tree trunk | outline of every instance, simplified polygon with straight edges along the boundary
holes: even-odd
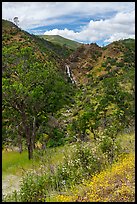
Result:
[[[107,110],[104,110],[104,129],[105,129],[107,125],[106,114]]]
[[[29,127],[26,127],[26,135],[27,139],[28,151],[28,156],[29,160],[33,158],[33,144],[32,137],[31,136]]]
[[[19,153],[21,154],[23,150],[22,149],[22,142],[20,142],[19,145]]]
[[[31,139],[32,138],[29,138],[28,151],[28,157],[30,161],[33,157],[33,145]]]
[[[20,155],[22,152],[22,137],[21,126],[18,126],[18,139],[19,151]]]
[[[26,115],[23,111],[22,116],[23,121],[22,121],[25,131],[26,138],[27,142],[28,152],[28,158],[29,160],[33,158],[33,144],[32,137],[29,125],[27,125],[28,122],[26,118]]]
[[[34,115],[33,126],[32,137],[32,141],[33,149],[35,149],[35,145],[36,131],[36,119]]]

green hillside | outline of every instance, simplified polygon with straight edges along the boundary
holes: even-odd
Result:
[[[9,184],[9,177],[14,178],[13,174],[21,178],[21,183],[11,195],[3,196],[3,201],[8,202],[30,202],[75,201],[82,202],[129,201],[134,202],[135,188],[134,167],[135,143],[134,145],[135,138],[134,134],[135,130],[135,39],[128,39],[116,41],[104,47],[100,47],[96,43],[86,44],[78,44],[76,49],[76,42],[57,36],[50,41],[41,37],[29,34],[8,21],[2,19],[2,133],[3,163],[4,181]],[[21,171],[25,172],[21,177]],[[16,156],[20,153],[20,157]],[[21,162],[19,158],[23,159]]]
[[[57,35],[39,35],[40,37],[56,44],[58,44],[62,46],[65,46],[73,50],[75,50],[82,44],[75,41],[68,39],[65,38],[61,36]]]
[[[126,40],[122,40],[114,42],[104,47],[99,47],[96,43],[92,43],[88,45],[84,44],[79,47],[71,54],[67,60],[67,62],[71,69],[73,74],[74,74],[76,81],[81,84],[85,84],[86,83],[90,80],[91,76],[92,76],[94,80],[97,77],[103,77],[103,75],[108,75],[108,73],[113,72],[122,72],[120,71],[124,69],[124,67],[134,67],[135,59],[135,40],[133,39],[124,39]],[[124,70],[123,74],[127,72]],[[132,69],[126,69],[129,71]],[[134,68],[132,68],[133,72]]]
[[[2,66],[3,78],[2,82],[3,92],[3,143],[5,143],[9,140],[11,140],[18,135],[19,130],[21,138],[27,135],[27,143],[32,146],[33,144],[31,137],[32,132],[36,135],[39,128],[42,128],[41,119],[46,116],[45,124],[47,122],[49,114],[53,114],[59,109],[66,104],[71,103],[72,85],[68,81],[66,74],[64,72],[62,65],[64,58],[59,55],[57,51],[57,47],[51,44],[49,48],[49,43],[45,44],[38,38],[23,31],[17,27],[12,23],[3,20],[2,29],[2,46],[3,44],[2,53]],[[33,124],[35,120],[35,128],[32,130]],[[40,135],[45,133],[37,133]],[[29,149],[29,153],[33,150]],[[59,99],[61,101],[58,103]],[[46,42],[45,40],[42,41]]]

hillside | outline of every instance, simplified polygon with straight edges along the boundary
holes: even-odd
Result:
[[[60,194],[53,198],[53,201],[58,202],[134,202],[135,200],[135,181],[134,183],[135,175],[135,169],[134,162],[135,164],[135,159],[133,154],[131,154],[124,159],[120,159],[117,163],[113,164],[111,168],[109,168],[94,176],[89,180],[84,182],[80,185],[75,187],[69,192],[65,192],[64,195]]]
[[[9,179],[10,173],[25,171],[19,188],[9,196],[3,198],[4,201],[39,202],[58,200],[62,202],[65,200],[82,202],[83,201],[134,201],[134,158],[135,106],[135,40],[131,39],[116,41],[104,47],[100,47],[95,43],[87,44],[83,44],[74,49],[64,45],[65,40],[56,35],[58,43],[60,38],[63,45],[51,42],[38,36],[32,35],[24,31],[9,21],[2,20],[2,143],[3,153],[7,161],[2,160],[5,180]],[[11,173],[11,178],[15,178]],[[16,156],[20,153],[20,157]],[[69,193],[66,197],[66,192]]]
[[[120,73],[123,68],[121,67],[134,67],[135,59],[135,40],[133,39],[126,39],[128,40],[123,40],[115,42],[112,43],[106,46],[101,48],[96,44],[81,45],[76,51],[72,53],[66,61],[66,62],[70,67],[76,79],[80,84],[84,84],[88,82],[88,78],[91,74],[94,78],[101,76],[106,75],[111,72],[115,72]]]
[[[95,44],[83,45],[70,55],[66,62],[66,63],[70,68],[73,77],[79,90],[76,95],[75,102],[76,102],[75,106],[70,108],[68,113],[62,114],[62,118],[66,122],[61,125],[66,127],[67,130],[71,136],[75,134],[79,137],[87,139],[91,138],[95,138],[99,136],[101,131],[107,127],[112,128],[110,132],[121,131],[123,128],[128,130],[128,126],[134,127],[135,93],[135,39],[127,39],[111,43],[107,46],[102,48]],[[125,120],[130,121],[124,124]],[[116,123],[118,119],[120,123]],[[71,123],[71,125],[67,125],[66,124]],[[68,115],[65,117],[64,115]]]
[[[50,114],[53,116],[48,116],[44,123],[44,130],[50,139],[49,146],[56,145],[61,142],[69,141],[73,140],[73,135],[78,135],[78,137],[84,137],[86,135],[94,134],[99,131],[102,120],[106,120],[102,114],[103,111],[108,112],[108,125],[109,123],[109,112],[116,108],[117,112],[122,111],[122,115],[133,124],[134,116],[130,120],[127,116],[134,113],[134,97],[135,83],[134,79],[135,71],[135,40],[130,39],[114,42],[104,47],[99,47],[96,43],[88,44],[83,44],[74,51],[68,54],[64,57],[60,51],[61,46],[57,47],[52,43],[30,34],[22,30],[10,22],[3,20],[2,25],[3,62],[2,67],[5,86],[5,91],[3,93],[7,99],[7,95],[6,91],[8,91],[6,83],[10,84],[14,82],[12,91],[7,93],[10,94],[15,91],[19,105],[24,101],[24,109],[26,106],[26,99],[28,104],[36,100],[36,104],[32,108],[32,112],[36,110],[37,114]],[[43,98],[41,97],[40,93],[46,94],[44,98],[45,102],[41,107],[47,107],[44,111],[38,109],[39,100]],[[31,83],[38,86],[35,91],[29,87],[34,87]],[[18,83],[19,77],[24,82],[19,84]],[[24,85],[24,95],[22,99],[22,89]],[[49,86],[53,87],[53,92],[50,92]],[[58,139],[55,135],[57,134],[55,129],[58,129]],[[67,106],[68,100],[71,105],[64,107],[65,103]],[[30,90],[30,96],[27,95],[27,90]],[[96,120],[101,120],[99,124],[96,124]],[[95,111],[96,115],[92,115],[92,111]],[[14,108],[18,105],[13,102]],[[38,119],[39,127],[41,119]],[[20,91],[20,98],[18,98],[18,94]],[[68,48],[63,48],[67,52]],[[75,126],[77,122],[78,130]],[[11,82],[7,81],[10,77]],[[93,118],[95,121],[95,125],[92,120]],[[9,95],[12,100],[15,99]],[[24,69],[20,69],[23,65]],[[41,74],[45,72],[45,76]],[[26,79],[22,77],[26,75]],[[33,97],[30,101],[29,97]],[[86,133],[87,129],[90,133]],[[52,132],[53,135],[49,136]],[[74,87],[72,82],[74,82]],[[81,125],[81,120],[83,121]]]
[[[60,52],[61,47],[57,47],[53,44],[40,39],[22,30],[10,22],[3,20],[2,23],[2,44],[3,48],[2,50],[3,56],[2,62],[3,82],[2,87],[3,85],[3,143],[7,140],[12,140],[13,136],[18,134],[16,127],[20,128],[19,127],[21,123],[21,134],[21,138],[25,130],[29,137],[31,137],[28,131],[33,125],[32,114],[35,121],[35,131],[39,129],[41,125],[41,118],[43,114],[47,114],[46,115],[55,113],[62,106],[71,102],[71,95],[73,91],[72,85],[68,82],[68,78],[64,66],[62,66],[64,59]],[[9,139],[7,135],[13,130],[13,135],[9,136]],[[15,118],[11,117],[14,112],[15,114]],[[57,102],[60,98],[60,103]],[[17,116],[18,120],[15,120]],[[26,121],[26,124],[23,122]],[[42,102],[40,105],[40,101]]]
[[[59,63],[65,58],[69,56],[72,51],[59,45],[56,45],[50,42],[40,38],[38,36],[32,35],[31,35],[27,32],[22,30],[14,24],[12,22],[5,20],[2,19],[2,36],[3,42],[2,40],[3,45],[9,45],[15,42],[17,42],[21,47],[24,42],[27,46],[33,46],[34,44],[35,48],[37,45],[37,51],[42,52],[49,56],[49,58],[53,60],[58,63]]]
[[[68,39],[58,35],[39,35],[39,37],[45,39],[50,42],[54,42],[52,43],[57,44],[63,46],[64,46],[72,50],[75,50],[82,44],[75,41]]]
[[[5,152],[3,159],[4,167],[6,167],[4,173],[9,171],[11,173],[14,169],[15,175],[10,174],[10,179],[9,176],[7,182],[8,186],[8,190],[4,189],[6,194],[7,190],[9,191],[12,187],[8,181],[13,182],[13,187],[15,194],[5,196],[3,199],[4,202],[21,202],[19,201],[28,202],[40,201],[43,202],[105,202],[122,202],[134,202],[135,198],[135,156],[134,152],[135,146],[135,139],[134,135],[126,135],[120,135],[123,150],[125,148],[129,150],[129,153],[123,154],[111,166],[107,166],[102,170],[85,179],[84,173],[82,176],[82,168],[86,174],[86,167],[77,165],[78,159],[80,159],[80,155],[77,155],[77,160],[72,160],[70,156],[71,155],[77,152],[78,144],[74,144],[65,145],[61,147],[47,149],[43,155],[39,155],[41,159],[37,163],[35,160],[35,166],[32,162],[28,165],[33,165],[33,168],[27,171],[26,167],[27,163],[23,163],[23,159],[28,159],[24,154],[20,155],[16,152],[12,152],[12,154]],[[21,192],[15,190],[19,190],[19,183],[17,187],[16,186],[18,180],[14,181],[13,179],[20,179],[20,174],[21,170],[25,170],[23,178],[21,182]],[[58,184],[64,183],[65,179],[67,181],[71,181],[71,185],[69,188],[67,184],[64,187],[59,185],[57,188],[54,181],[60,183]],[[87,150],[93,149],[93,145],[88,144],[90,149],[86,148],[85,149],[83,156],[85,156]],[[96,166],[92,159],[87,163],[88,167],[90,167],[90,162],[96,169]],[[6,156],[10,156],[9,161],[4,160]],[[96,155],[102,160],[103,158],[101,154]],[[73,179],[77,179],[77,185],[72,185],[75,183]],[[52,171],[56,169],[57,167],[58,169],[54,175]],[[61,165],[64,160],[67,162],[62,166]],[[85,143],[81,146],[88,146]],[[84,148],[80,146],[81,150],[84,150]],[[15,165],[16,162],[18,162],[17,167]],[[20,168],[20,162],[22,169]],[[17,159],[18,157],[22,160]],[[6,181],[6,176],[4,180]],[[26,194],[24,195],[24,190]],[[29,182],[29,185],[26,184]]]

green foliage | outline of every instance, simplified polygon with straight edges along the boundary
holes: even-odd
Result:
[[[93,45],[93,51],[90,56],[85,45],[79,47],[72,57],[72,62],[76,63],[80,61],[84,53],[84,65],[86,61],[86,69],[90,73],[81,75],[84,82],[83,75],[88,76],[90,81],[88,84],[77,85],[74,93],[74,88],[71,83],[68,83],[66,77],[61,68],[64,59],[72,53],[72,50],[67,48],[66,40],[61,38],[62,45],[57,45],[22,31],[15,26],[11,28],[13,25],[4,20],[3,37],[3,47],[2,54],[3,72],[2,85],[3,89],[2,94],[3,123],[2,136],[3,147],[6,145],[14,145],[18,143],[18,135],[23,139],[26,138],[26,143],[28,148],[38,140],[41,144],[51,148],[63,145],[67,142],[71,142],[80,141],[76,147],[72,157],[65,156],[64,163],[55,168],[48,169],[44,166],[45,170],[41,172],[29,172],[23,179],[20,193],[15,192],[10,199],[15,201],[40,202],[45,202],[50,191],[65,189],[73,184],[80,183],[83,179],[87,178],[103,168],[106,164],[110,164],[115,160],[121,152],[121,147],[117,140],[119,133],[129,130],[134,126],[135,108],[135,93],[135,72],[134,65],[135,61],[134,42],[130,39],[114,43],[114,49],[120,51],[120,55],[116,58],[109,55],[109,45],[101,50],[95,45]],[[105,48],[105,55],[106,57],[101,66],[106,68],[109,73],[97,77],[95,74],[103,69],[94,70],[103,51]],[[37,150],[40,154],[34,158],[40,157],[47,152]],[[17,37],[17,41],[12,40],[13,35]],[[71,41],[69,41],[67,46],[71,46]],[[87,141],[91,141],[92,145],[87,143]],[[72,46],[77,45],[73,41]],[[66,113],[64,109],[70,109]],[[61,37],[56,36],[55,40]],[[90,61],[86,60],[89,56]],[[81,67],[79,62],[78,67]],[[60,117],[64,114],[64,117]]]
[[[47,143],[47,147],[54,147],[58,146],[63,145],[65,144],[65,140],[64,133],[63,131],[57,128],[54,128],[51,134],[50,138]]]
[[[116,58],[107,57],[106,61],[103,61],[102,63],[102,67],[105,67],[109,64],[113,66],[114,65],[116,65]]]
[[[124,62],[118,62],[115,64],[119,67],[124,67]]]
[[[106,67],[108,63],[107,64],[107,60],[106,62],[102,62],[101,66],[104,67]]]
[[[3,195],[2,196],[2,201],[5,202],[19,202],[19,197],[17,191],[16,190],[11,193],[13,194]]]
[[[107,71],[110,71],[111,67],[111,66],[108,65],[106,68]]]
[[[122,65],[121,69],[112,71],[110,70],[111,66],[107,67],[109,73],[100,80],[96,80],[98,79],[90,73],[91,79],[91,83],[87,86],[82,87],[84,91],[81,91],[80,96],[76,95],[77,106],[76,104],[77,110],[77,115],[73,117],[72,122],[69,126],[69,129],[71,137],[75,136],[77,138],[81,138],[82,141],[87,140],[92,133],[94,139],[101,138],[102,133],[110,136],[116,138],[118,134],[126,129],[133,125],[134,111],[134,69],[133,67],[127,69]],[[107,61],[111,64],[116,63],[116,58],[107,57]],[[89,134],[88,136],[87,131]],[[121,72],[121,74],[118,73]],[[127,83],[128,80],[128,85]],[[75,142],[75,137],[74,140]]]
[[[38,177],[35,175],[31,173],[27,175],[22,182],[20,193],[20,200],[23,202],[42,202],[40,201],[44,202],[46,199],[46,192],[44,188],[45,188],[45,181],[43,177]]]
[[[113,142],[112,138],[111,138],[107,136],[103,138],[101,143],[100,146],[101,149],[103,153],[110,152],[113,146]]]
[[[58,35],[41,35],[38,37],[40,37],[49,41],[55,44],[60,45],[64,47],[66,47],[73,50],[77,49],[81,44],[75,41],[64,38]]]
[[[102,152],[106,155],[107,155],[107,162],[111,163],[118,158],[118,154],[119,156],[121,152],[122,154],[122,148],[119,141],[115,138],[115,139],[112,137],[107,135],[103,137],[102,138],[102,139],[99,145],[100,148]]]
[[[19,192],[17,197],[18,201],[27,202],[40,202],[40,201],[44,202],[49,195],[51,191],[59,190],[64,189],[67,187],[69,187],[73,184],[79,183],[84,179],[88,178],[88,177],[93,175],[96,172],[100,171],[103,165],[102,158],[99,152],[96,151],[91,149],[90,145],[85,145],[80,144],[76,145],[75,150],[72,156],[73,157],[66,156],[64,161],[63,164],[59,165],[54,173],[54,175],[52,171],[50,172],[45,169],[42,173],[43,174],[39,175],[36,173],[32,171],[28,172],[24,177],[22,181],[21,188]]]
[[[70,191],[65,191],[63,194],[59,193],[59,195],[55,195],[52,200],[56,201],[57,202],[124,202],[134,202],[135,200],[135,160],[135,155],[133,154],[129,154],[125,156],[123,157],[125,158],[120,158],[117,162],[110,167],[102,171],[98,174],[94,175],[91,179],[88,179],[83,183],[73,187]]]
[[[99,143],[84,143],[80,142],[75,144],[72,149],[72,145],[62,147],[58,148],[57,152],[55,148],[53,149],[49,149],[44,153],[44,157],[41,156],[42,165],[39,165],[38,171],[36,168],[32,171],[25,172],[21,185],[21,191],[15,192],[10,196],[4,197],[3,201],[8,202],[6,201],[23,202],[46,202],[48,199],[50,202],[50,198],[58,193],[68,189],[76,184],[80,185],[84,181],[88,180],[97,175],[98,172],[107,167],[108,161],[109,156],[111,156],[111,146],[114,150],[115,156],[115,162],[119,157],[124,158],[122,157],[126,155],[120,154],[124,149],[124,153],[129,148],[129,143],[131,146],[131,139],[135,140],[134,139],[134,135],[130,136],[129,134],[126,135],[119,135],[119,137],[115,144],[114,149],[112,143],[112,139],[108,136],[103,138]],[[57,162],[61,157],[61,153],[64,148],[65,156],[63,164]],[[56,169],[53,163],[52,163],[54,159],[54,164],[56,164]],[[47,166],[50,166],[50,169],[48,171]],[[132,140],[132,144],[134,147],[134,143]],[[50,161],[48,157],[52,157]],[[45,158],[47,160],[42,160]],[[110,164],[109,167],[110,170]]]
[[[110,62],[111,65],[116,65],[116,59],[114,58],[112,58]]]
[[[78,143],[75,149],[74,153],[71,158],[69,156],[65,158],[64,164],[58,167],[56,174],[58,182],[59,180],[58,186],[59,190],[61,188],[69,187],[72,185],[76,185],[74,184],[79,183],[83,180],[94,174],[94,173],[100,171],[102,167],[103,169],[104,163],[104,159],[101,155],[99,149],[90,147],[90,144],[86,144]]]
[[[46,61],[45,63],[35,54],[34,50],[35,48],[27,46],[20,48],[18,44],[10,46],[5,46],[3,49],[3,67],[4,67],[2,84],[3,88],[3,119],[5,136],[3,138],[6,136],[6,132],[13,133],[15,139],[18,134],[16,128],[18,125],[22,126],[22,135],[26,135],[27,141],[29,137],[33,143],[34,138],[31,138],[42,125],[37,122],[41,116],[41,114],[45,114],[54,113],[66,104],[69,104],[71,101],[72,88],[70,84],[65,81],[64,75],[57,68],[53,61]],[[34,118],[37,123],[37,127],[35,129],[35,133],[33,128]],[[8,121],[9,126],[4,122]],[[61,140],[56,142],[61,143]],[[14,113],[13,116],[10,114]]]

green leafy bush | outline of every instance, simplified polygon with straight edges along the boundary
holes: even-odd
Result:
[[[37,172],[35,171],[31,171],[25,174],[25,175],[22,180],[20,191],[15,195],[14,193],[12,196],[12,200],[18,202],[45,202],[47,197],[49,196],[52,191],[57,191],[64,190],[69,187],[73,185],[81,183],[83,180],[88,178],[92,176],[97,172],[98,172],[103,168],[104,160],[103,156],[100,152],[98,148],[91,148],[91,145],[87,143],[85,144],[84,144],[80,142],[76,144],[75,149],[71,157],[69,156],[65,156],[64,162],[58,166],[54,168],[54,172],[43,165],[42,171]]]
[[[116,65],[116,59],[114,58],[112,58],[110,62],[111,65]]]
[[[67,157],[66,158],[64,164],[58,168],[56,176],[58,177],[59,181],[59,187],[63,189],[64,185],[70,186],[74,184],[79,183],[84,179],[88,178],[88,177],[93,175],[95,172],[100,171],[103,166],[103,158],[96,148],[92,149],[90,145],[89,144],[83,145],[82,143],[78,143],[74,153],[72,157],[71,158]]]
[[[116,65],[119,67],[124,67],[124,62],[118,62]]]
[[[23,202],[36,202],[45,201],[46,197],[46,187],[45,189],[46,184],[46,180],[43,176],[39,176],[35,174],[31,173],[28,173],[28,175],[24,177],[23,181],[22,182],[21,189],[19,195],[20,200]]]
[[[106,68],[107,71],[110,71],[111,67],[111,66],[108,65]]]
[[[102,62],[101,66],[104,67],[106,67],[108,63],[107,61],[103,62]]]
[[[101,145],[100,143],[100,147],[103,153],[110,152],[113,146],[113,142],[112,138],[111,138],[107,136],[105,136],[102,140]]]
[[[65,141],[64,132],[57,128],[54,128],[52,133],[52,137],[48,140],[47,147],[56,147],[62,145],[66,144],[65,143]]]
[[[110,137],[110,136],[107,135],[103,137],[102,140],[99,145],[100,148],[104,155],[105,154],[107,156],[107,160],[105,160],[109,163],[112,163],[122,151],[122,148],[118,140],[115,139]]]

